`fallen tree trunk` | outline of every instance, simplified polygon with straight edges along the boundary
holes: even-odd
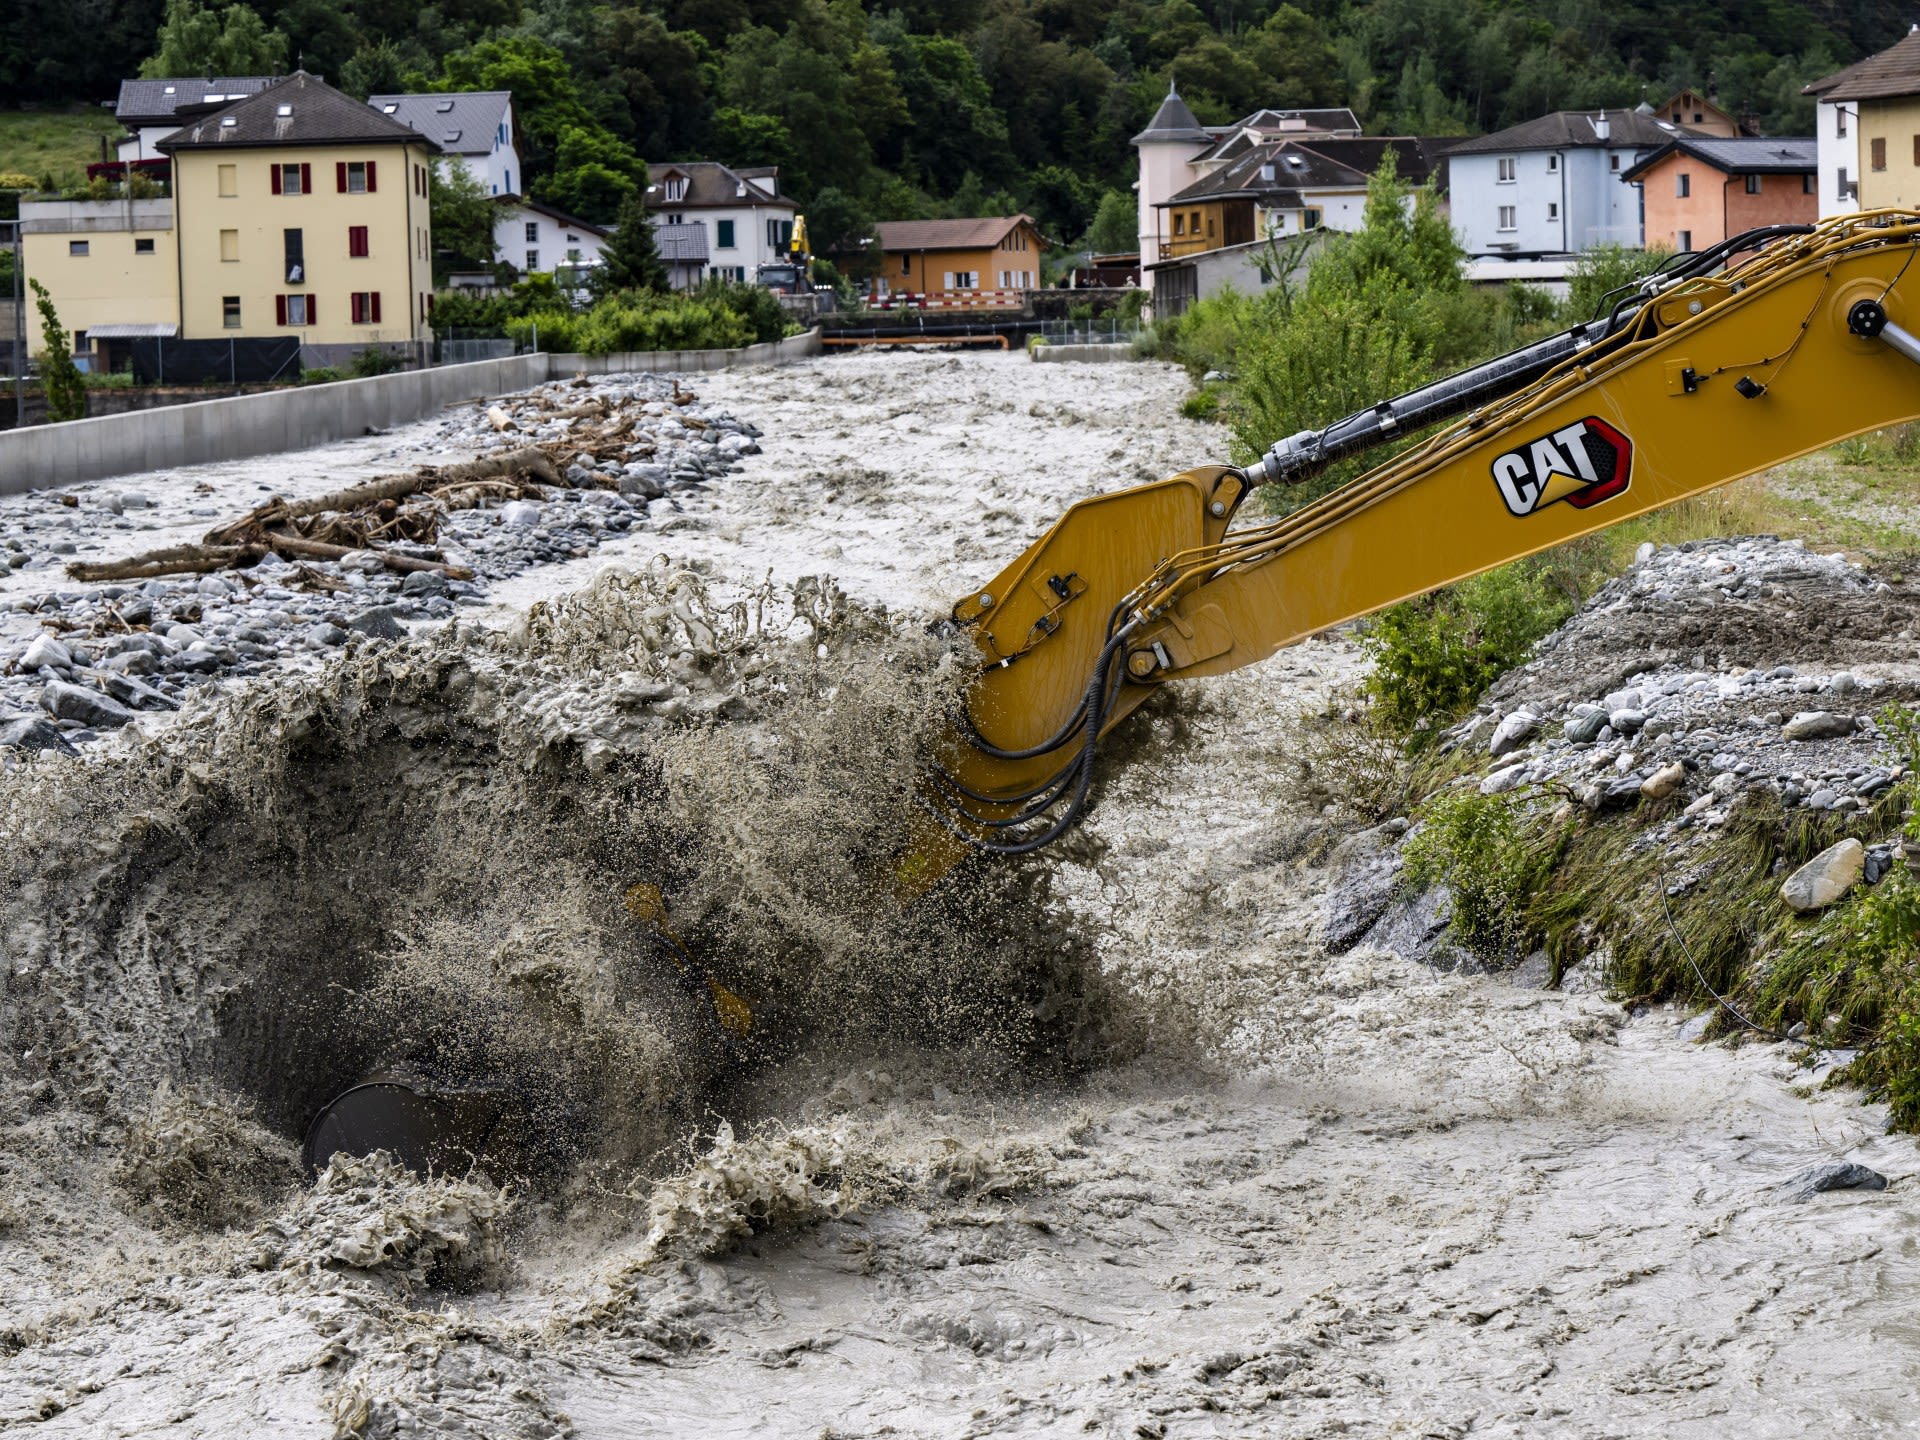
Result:
[[[439,561],[420,559],[377,548],[357,548],[316,541],[278,531],[268,531],[265,538],[273,550],[286,558],[301,557],[324,559],[339,559],[358,554],[373,555],[387,568],[398,572],[431,571],[451,579],[468,580],[474,575],[470,568]]]
[[[250,545],[190,545],[170,547],[117,561],[69,563],[64,569],[71,578],[87,582],[148,579],[170,574],[205,573],[254,564],[266,554],[266,546]]]

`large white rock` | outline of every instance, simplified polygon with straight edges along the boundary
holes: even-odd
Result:
[[[1787,879],[1781,889],[1782,898],[1792,909],[1803,913],[1821,909],[1841,899],[1863,876],[1866,849],[1858,839],[1848,837],[1816,855]]]

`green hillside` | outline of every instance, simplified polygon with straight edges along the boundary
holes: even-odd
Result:
[[[1891,0],[1302,0],[642,0],[451,0],[425,7],[385,0],[253,0],[253,7],[183,0],[16,0],[0,18],[0,93],[67,104],[101,102],[147,61],[166,74],[257,73],[298,63],[356,94],[403,88],[512,88],[518,103],[532,192],[587,219],[607,220],[644,176],[644,160],[722,158],[738,164],[778,164],[824,247],[873,219],[1026,208],[1056,238],[1080,237],[1105,202],[1114,229],[1124,232],[1135,158],[1128,143],[1174,81],[1203,121],[1222,121],[1262,106],[1350,105],[1371,133],[1465,134],[1491,130],[1555,109],[1658,102],[1682,87],[1697,87],[1776,134],[1811,133],[1811,103],[1798,93],[1807,81],[1891,44],[1906,33],[1908,14]]]
[[[38,179],[50,173],[61,185],[84,179],[85,166],[100,159],[100,138],[105,135],[110,141],[122,132],[110,114],[96,108],[66,112],[47,110],[0,110],[0,173],[22,173]]]

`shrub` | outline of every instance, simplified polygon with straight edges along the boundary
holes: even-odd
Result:
[[[1593,318],[1621,298],[1613,292],[1651,275],[1671,258],[1673,252],[1657,247],[1638,251],[1615,245],[1601,245],[1582,252],[1569,277],[1569,294],[1560,314],[1565,323],[1574,324]]]
[[[1525,810],[1528,800],[1508,795],[1486,796],[1470,789],[1451,792],[1429,803],[1420,828],[1403,851],[1406,880],[1416,888],[1444,882],[1452,892],[1452,936],[1481,958],[1496,964],[1515,964],[1524,953],[1527,933],[1525,914],[1544,849],[1534,843]]]
[[[49,419],[56,422],[76,420],[85,416],[87,404],[84,382],[73,360],[66,332],[58,317],[50,294],[38,280],[28,278],[42,322],[43,348],[41,372]]]
[[[355,378],[369,378],[394,372],[406,368],[407,362],[405,357],[381,346],[369,346],[357,351],[348,368],[348,373]]]
[[[303,371],[299,384],[306,385],[329,383],[343,379],[341,372],[335,368],[322,366],[308,368]]]
[[[1524,658],[1534,642],[1560,624],[1573,610],[1575,593],[1551,560],[1529,558],[1483,573],[1444,590],[1388,608],[1371,621],[1360,641],[1375,663],[1366,685],[1384,722],[1405,734],[1452,719],[1469,708],[1489,683]]]
[[[1220,400],[1219,391],[1212,389],[1202,389],[1188,396],[1181,404],[1181,412],[1186,418],[1198,421],[1215,420],[1219,418]]]

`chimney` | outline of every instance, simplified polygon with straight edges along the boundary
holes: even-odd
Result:
[[[1610,122],[1604,110],[1594,118],[1592,122],[1594,133],[1597,140],[1604,143],[1610,139]]]

